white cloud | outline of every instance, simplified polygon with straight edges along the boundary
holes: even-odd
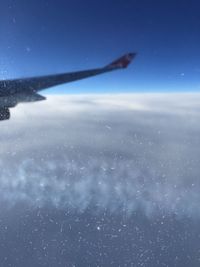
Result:
[[[28,105],[20,105],[12,111],[12,120],[1,123],[0,146],[0,200],[10,206],[22,201],[34,206],[53,205],[61,208],[65,207],[77,209],[81,211],[90,206],[94,205],[101,209],[105,208],[114,211],[126,210],[129,214],[137,209],[141,209],[149,216],[157,212],[193,216],[200,216],[200,182],[199,178],[200,170],[199,160],[200,129],[199,121],[200,117],[200,96],[196,94],[146,94],[124,95],[55,96],[49,96],[47,101]]]

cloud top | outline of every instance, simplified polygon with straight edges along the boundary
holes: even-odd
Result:
[[[133,94],[131,95],[103,95],[71,96],[49,96],[47,101],[30,105],[21,105],[12,111],[12,117],[10,121],[1,123],[0,141],[1,145],[0,158],[0,201],[9,207],[22,202],[28,203],[33,206],[53,205],[60,209],[67,208],[82,211],[93,205],[98,210],[107,209],[113,212],[125,211],[128,215],[139,209],[149,217],[156,213],[186,215],[191,217],[200,215],[200,182],[199,177],[200,169],[199,158],[200,128],[199,124],[200,114],[200,96],[196,94],[162,94],[153,94],[145,95]]]

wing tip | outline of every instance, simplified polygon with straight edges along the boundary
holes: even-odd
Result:
[[[138,54],[135,52],[132,52],[128,53],[118,59],[114,61],[110,64],[105,67],[107,68],[116,69],[120,68],[118,69],[123,68],[127,68],[128,66],[136,56]]]

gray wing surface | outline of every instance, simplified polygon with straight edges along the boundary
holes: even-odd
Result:
[[[61,74],[43,76],[39,77],[26,78],[11,80],[6,80],[0,81],[0,96],[4,96],[11,95],[18,93],[33,93],[55,86],[66,83],[75,81],[94,76],[115,70],[127,67],[135,56],[135,53],[129,53],[108,65],[102,68],[93,69]]]
[[[70,82],[78,80],[97,75],[102,73],[107,72],[107,70],[95,69],[96,70],[91,70],[76,72],[59,74],[55,75],[50,75],[38,77],[28,78],[23,79],[9,80],[1,81],[0,83],[0,87],[4,89],[0,92],[2,97],[4,91],[7,96],[8,92],[12,94],[25,92],[28,93],[37,92],[51,87]]]
[[[8,120],[10,117],[10,108],[14,107],[19,103],[40,101],[47,99],[38,93],[38,91],[62,84],[75,81],[94,76],[101,74],[119,69],[126,68],[137,54],[133,53],[129,53],[120,58],[116,60],[110,64],[102,68],[99,68],[68,73],[59,74],[37,77],[27,78],[8,80],[4,80],[0,81],[0,121],[4,120]]]

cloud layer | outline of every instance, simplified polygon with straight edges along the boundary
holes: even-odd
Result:
[[[148,217],[157,214],[175,214],[180,217],[185,216],[193,217],[200,216],[200,178],[200,152],[199,148],[200,140],[200,96],[196,94],[178,94],[164,95],[155,94],[145,95],[134,94],[130,95],[104,95],[72,96],[49,96],[47,101],[28,105],[20,105],[12,111],[12,119],[7,122],[1,122],[0,145],[0,200],[5,206],[10,207],[23,202],[34,207],[42,207],[46,206],[83,211],[90,207],[95,207],[95,209],[101,211],[106,209],[112,212],[125,212],[130,215],[139,209]]]

